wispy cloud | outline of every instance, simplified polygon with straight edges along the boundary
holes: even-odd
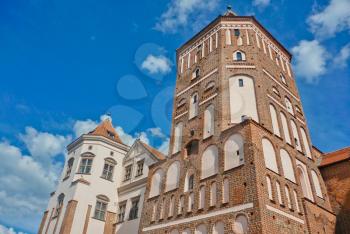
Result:
[[[317,38],[323,39],[326,38],[333,37],[339,32],[346,30],[350,30],[350,0],[331,0],[328,6],[326,6],[322,11],[317,11],[308,18],[308,22],[310,26],[311,31],[315,34]]]
[[[146,57],[146,59],[142,62],[141,67],[141,68],[146,70],[147,71],[151,74],[166,74],[170,72],[171,70],[171,63],[169,59],[162,55],[157,56],[152,54],[151,54]]]
[[[260,8],[264,8],[268,6],[270,4],[270,0],[254,0],[253,3],[253,5],[258,7]]]
[[[348,44],[341,48],[340,52],[334,57],[333,64],[338,68],[345,68],[350,57],[350,43],[348,43]]]
[[[219,4],[220,0],[172,0],[168,6],[167,10],[164,12],[158,20],[154,28],[159,31],[166,33],[177,33],[181,29],[191,28],[196,30],[207,23],[209,19],[208,18],[212,12],[216,10]]]
[[[22,232],[19,232],[15,231],[15,229],[11,227],[8,227],[10,228],[4,226],[0,224],[0,234],[26,234]]]
[[[295,71],[298,76],[304,79],[309,83],[314,83],[319,81],[320,77],[325,74],[327,70],[326,66],[329,56],[325,48],[316,40],[311,41],[301,40],[298,45],[292,48],[292,52],[295,57]]]

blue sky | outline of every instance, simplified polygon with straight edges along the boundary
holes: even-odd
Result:
[[[240,15],[254,15],[294,56],[293,64],[299,89],[314,145],[326,152],[350,145],[350,71],[349,67],[350,47],[350,0],[304,1],[268,0],[237,1],[210,0],[155,0],[121,2],[114,0],[99,1],[95,0],[76,1],[60,0],[6,0],[0,2],[0,158],[2,162],[0,166],[0,233],[14,233],[18,232],[35,233],[50,192],[53,191],[64,160],[65,147],[72,139],[96,126],[103,114],[110,112],[117,130],[124,141],[130,144],[138,137],[163,151],[167,148],[172,105],[172,97],[175,80],[175,50],[201,28],[225,10],[227,3]]]

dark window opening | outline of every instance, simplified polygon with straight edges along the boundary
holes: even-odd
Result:
[[[192,175],[189,177],[188,186],[188,190],[192,190],[194,186],[194,175]]]
[[[237,62],[238,61],[242,61],[242,53],[241,52],[237,52],[236,55]]]
[[[187,155],[198,154],[198,142],[200,141],[196,140],[192,140],[192,141],[188,143],[186,147],[187,153]]]
[[[244,82],[243,79],[239,79],[239,87],[243,87],[244,86]]]
[[[238,29],[234,29],[234,35],[238,37],[239,35],[240,37],[240,30]]]

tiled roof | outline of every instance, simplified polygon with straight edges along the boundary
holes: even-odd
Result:
[[[107,119],[106,119],[98,125],[94,130],[87,134],[92,135],[103,136],[119,143],[123,144],[119,136],[115,130],[111,122],[111,120]]]
[[[346,160],[350,160],[350,147],[346,147],[348,148],[341,149],[330,153],[325,154],[322,159],[322,161],[320,165],[320,167],[326,166],[342,161]]]
[[[148,151],[158,158],[158,159],[163,160],[166,158],[165,155],[160,152],[147,144],[141,141],[139,141]]]

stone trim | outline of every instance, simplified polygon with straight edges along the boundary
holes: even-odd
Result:
[[[226,65],[225,67],[228,69],[233,69],[231,68],[236,69],[240,69],[238,68],[245,69],[254,69],[257,67],[254,65]]]
[[[147,227],[142,230],[143,232],[150,231],[171,226],[187,223],[209,218],[224,214],[231,213],[244,210],[246,209],[253,208],[253,203],[248,203],[244,204],[216,211],[205,214],[195,216],[178,220],[172,221],[167,223],[155,225]]]
[[[71,183],[71,186],[73,186],[77,184],[78,183],[87,184],[85,185],[90,185],[90,182],[82,178],[80,178],[76,180]]]
[[[199,103],[199,107],[200,106],[204,104],[214,98],[219,94],[216,93],[212,95],[203,101]]]
[[[52,217],[54,212],[54,208],[52,208],[49,220],[48,219],[48,223],[46,227],[45,234],[47,234],[49,227],[51,223]]]
[[[38,234],[42,234],[43,232],[44,225],[45,225],[48,213],[48,211],[45,211],[44,213],[39,227]]]
[[[301,219],[289,214],[285,212],[275,208],[268,205],[266,205],[266,208],[269,210],[284,216],[295,221],[300,223],[303,224],[305,223],[304,220]]]
[[[89,222],[91,210],[92,206],[90,205],[88,205],[88,207],[85,218],[83,233],[81,234],[86,234],[87,232]]]
[[[188,111],[186,111],[180,114],[174,118],[175,120],[178,119],[188,113]]]
[[[65,213],[60,230],[59,234],[70,234],[73,222],[76,209],[78,201],[74,200],[70,200],[67,205]]]
[[[116,223],[116,213],[108,211],[107,212],[104,228],[103,234],[113,234],[114,226],[115,221]]]

